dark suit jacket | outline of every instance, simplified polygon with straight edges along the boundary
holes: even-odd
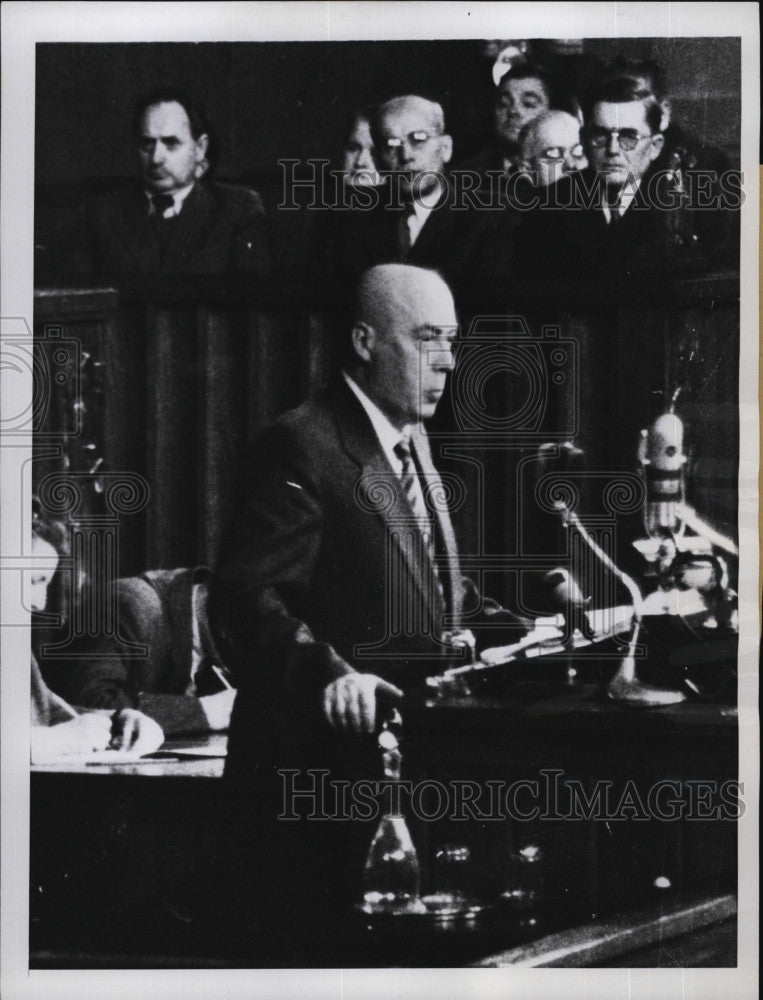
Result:
[[[482,281],[481,263],[490,252],[490,242],[503,227],[504,208],[500,203],[485,211],[478,209],[450,187],[440,206],[431,211],[412,247],[406,252],[402,249],[400,239],[401,226],[405,225],[406,210],[382,187],[378,204],[371,211],[351,211],[342,235],[343,244],[336,252],[336,269],[342,282],[352,281],[366,268],[383,263],[406,263],[439,271],[458,298],[469,293],[474,283]]]
[[[293,769],[297,788],[311,787],[314,769],[326,769],[333,779],[382,778],[376,739],[342,738],[322,720],[321,709],[325,685],[353,670],[377,674],[410,691],[425,677],[451,664],[437,640],[442,626],[471,612],[510,627],[513,638],[524,631],[510,614],[489,603],[481,607],[473,585],[461,577],[455,540],[447,511],[437,515],[444,602],[431,579],[431,561],[397,477],[386,460],[367,414],[341,378],[326,392],[285,415],[257,436],[241,488],[241,502],[210,590],[210,618],[220,650],[235,674],[238,692],[231,720],[226,774],[231,828],[237,830],[252,864],[257,897],[268,899],[268,941],[285,934],[285,948],[315,946],[314,965],[337,934],[338,909],[360,896],[363,859],[377,821],[310,822],[305,815],[313,810],[308,798],[292,802],[301,819],[289,823],[277,820],[286,800],[283,769]],[[437,480],[426,443],[417,448],[422,473],[436,489]],[[315,809],[332,809],[330,792]]]
[[[512,628],[514,637],[524,631],[513,616],[489,601],[481,605],[472,583],[461,576],[455,538],[447,510],[438,512],[436,532],[440,540],[440,575],[445,593],[445,604],[431,581],[431,562],[421,546],[405,540],[406,528],[414,540],[421,538],[398,479],[386,461],[367,415],[342,379],[323,394],[290,412],[256,438],[242,487],[241,507],[224,548],[210,594],[210,617],[222,654],[236,675],[238,694],[231,725],[229,766],[258,753],[256,742],[269,739],[279,746],[333,736],[321,719],[322,692],[328,683],[355,669],[382,676],[407,691],[451,663],[438,639],[442,629],[472,613]],[[434,486],[439,482],[425,439],[419,451],[423,476]]]
[[[663,204],[670,204],[664,191],[655,198],[656,172],[652,171],[645,175],[633,201],[623,216],[614,224],[608,223],[601,208],[595,172],[587,170],[561,180],[551,189],[539,189],[540,205],[524,215],[516,235],[521,251],[519,255],[519,275],[522,280],[539,284],[582,282],[599,292],[608,289],[612,283],[628,284],[671,277],[707,266],[700,240],[695,239],[692,214],[680,207],[668,210],[661,208],[658,199],[663,197]]]
[[[105,644],[97,658],[83,661],[67,673],[66,695],[77,704],[90,707],[135,707],[157,721],[167,735],[180,732],[202,732],[208,729],[207,719],[197,697],[185,693],[190,682],[192,661],[192,590],[194,583],[208,579],[208,569],[153,570],[138,577],[119,580],[115,583],[120,638],[131,644],[141,644],[147,648],[146,656],[126,655],[125,645]]]
[[[187,197],[177,218],[164,223],[166,235],[160,239],[149,215],[146,195],[139,186],[130,186],[94,200],[82,207],[77,236],[68,261],[63,262],[63,269],[76,273],[106,277],[139,274],[201,274],[251,273],[261,277],[268,273],[270,256],[263,206],[259,195],[246,188],[209,181],[197,183]]]
[[[489,144],[482,150],[469,159],[456,164],[453,171],[472,171],[484,176],[490,173],[505,173],[504,152],[495,144]]]

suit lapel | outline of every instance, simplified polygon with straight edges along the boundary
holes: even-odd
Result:
[[[138,272],[155,271],[159,266],[159,245],[148,213],[149,209],[145,194],[141,189],[132,188],[127,191],[121,207],[121,224],[118,225],[115,236],[118,241],[116,245],[122,245],[125,256],[132,260]]]
[[[341,384],[335,387],[337,425],[344,450],[359,467],[359,475],[355,485],[358,501],[365,509],[374,513],[383,521],[388,534],[402,555],[418,589],[437,615],[439,601],[433,593],[431,565],[422,540],[420,545],[411,544],[410,531],[415,531],[417,538],[421,537],[417,522],[400,484],[399,478],[388,462],[381,448],[372,425],[362,407],[342,378]]]
[[[164,262],[165,269],[171,271],[177,269],[177,265],[183,262],[190,251],[203,245],[207,233],[213,223],[215,216],[215,206],[213,197],[204,185],[197,183],[187,197],[177,218],[175,227],[169,240],[165,251]]]
[[[445,201],[444,205],[432,209],[422,227],[409,253],[409,258],[420,256],[426,257],[431,245],[432,249],[441,251],[448,235],[454,218],[452,210],[448,207],[449,201]]]

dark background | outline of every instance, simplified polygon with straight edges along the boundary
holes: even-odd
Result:
[[[437,98],[446,105],[448,127],[455,140],[455,160],[467,157],[482,145],[490,127],[492,94],[491,61],[483,56],[484,41],[298,43],[46,44],[37,45],[36,182],[48,186],[79,184],[90,179],[121,178],[133,174],[135,153],[129,126],[133,104],[139,95],[159,84],[173,83],[203,102],[223,145],[219,175],[236,178],[276,171],[279,157],[336,157],[351,113],[397,93],[418,92]],[[616,55],[654,58],[668,71],[676,116],[698,133],[701,140],[724,147],[734,163],[739,159],[740,42],[733,38],[664,38],[660,39],[587,39],[584,51],[608,61]]]
[[[36,243],[44,251],[50,235],[65,231],[76,206],[86,195],[114,186],[135,173],[135,150],[130,125],[135,98],[159,84],[176,84],[203,101],[221,139],[220,178],[247,181],[264,196],[278,265],[267,289],[249,288],[222,308],[220,296],[198,308],[199,295],[188,297],[182,287],[168,302],[152,300],[148,291],[132,303],[123,293],[118,309],[96,293],[67,298],[64,293],[47,294],[44,273],[37,272],[36,328],[61,325],[84,344],[92,365],[84,433],[73,443],[82,453],[70,468],[89,470],[101,456],[104,470],[133,470],[148,478],[152,499],[149,509],[124,521],[121,572],[214,561],[219,537],[233,498],[241,451],[259,427],[304,398],[326,375],[330,367],[329,341],[342,329],[335,302],[315,301],[305,266],[307,211],[277,211],[282,185],[277,159],[336,158],[352,112],[398,93],[419,92],[443,101],[458,160],[470,157],[490,136],[494,88],[484,40],[417,42],[125,44],[40,44],[37,48],[36,151]],[[688,289],[681,306],[670,300],[664,310],[650,300],[626,320],[563,316],[564,331],[584,342],[629,345],[646,336],[693,360],[690,366],[694,396],[682,399],[682,411],[697,423],[705,463],[704,488],[721,496],[710,511],[720,520],[736,520],[736,450],[725,442],[736,434],[738,308],[732,279],[721,310],[714,290]],[[608,62],[617,55],[653,59],[668,70],[675,118],[695,133],[697,141],[722,147],[734,166],[740,161],[740,39],[586,39],[583,53]],[[653,377],[677,384],[669,364],[664,373],[643,361],[636,376],[612,348],[610,397],[618,403],[651,401],[646,383]],[[639,428],[615,424],[627,441],[620,458],[627,469],[633,465]]]

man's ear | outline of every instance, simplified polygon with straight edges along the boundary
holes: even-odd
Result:
[[[657,159],[664,145],[664,137],[661,132],[652,137],[650,156],[650,161],[653,161]]]
[[[670,124],[671,114],[671,105],[669,99],[664,99],[660,102],[661,114],[660,131],[664,132]]]
[[[196,145],[196,157],[197,163],[206,159],[209,143],[209,138],[206,133],[202,133],[195,141]]]
[[[452,157],[453,149],[453,141],[450,135],[445,134],[440,137],[440,145],[442,160],[444,164],[449,163]]]
[[[354,353],[359,360],[366,364],[370,363],[372,359],[372,352],[375,340],[375,332],[373,327],[362,321],[357,321],[352,329],[351,336],[351,341]]]

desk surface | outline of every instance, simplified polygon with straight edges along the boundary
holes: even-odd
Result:
[[[509,702],[500,699],[474,697],[412,702],[403,709],[405,739],[411,748],[420,741],[433,747],[439,737],[448,742],[456,738],[459,744],[472,740],[483,743],[499,739],[504,742],[521,737],[523,743],[534,731],[545,744],[556,737],[592,742],[602,740],[620,743],[637,737],[641,740],[661,740],[668,755],[677,740],[706,741],[709,737],[736,744],[737,710],[732,706],[689,701],[659,709],[627,709],[598,696],[595,688],[582,686],[554,697],[528,702]],[[118,775],[136,777],[220,778],[224,771],[227,734],[214,733],[194,738],[173,738],[165,741],[158,753],[130,763],[68,763],[62,761],[31,766],[32,774]],[[173,752],[195,747],[203,747],[221,751],[221,757],[173,758]]]
[[[192,965],[196,953],[207,967],[259,961],[249,937],[233,955],[231,940],[198,942],[196,928],[170,916],[197,892],[204,901],[228,895],[234,844],[225,836],[227,783],[219,781],[226,760],[221,758],[145,759],[138,764],[47,764],[32,768],[32,856],[44,894],[34,897],[39,913],[35,929],[36,967],[142,964]],[[681,965],[733,965],[735,960],[734,901],[736,827],[731,823],[625,825],[612,830],[593,820],[583,824],[540,824],[518,833],[540,844],[546,857],[544,892],[565,908],[572,899],[574,912],[545,938],[519,941],[511,927],[488,928],[490,941],[434,942],[427,961],[411,942],[394,942],[384,961],[393,964],[573,965],[668,964],[661,951],[663,940],[683,941]],[[413,705],[406,712],[406,774],[433,767],[454,774],[478,758],[484,762],[477,776],[525,766],[544,740],[557,747],[571,773],[614,774],[622,757],[628,777],[645,768],[649,773],[660,756],[702,778],[735,773],[737,718],[733,707],[689,702],[659,710],[629,711],[579,689],[564,696],[519,705],[474,698]],[[498,823],[485,832],[478,823],[472,831],[476,881],[506,865],[510,827]],[[166,741],[163,754],[197,745],[223,750],[227,735],[211,734],[205,738]],[[655,903],[652,885],[655,874],[666,872],[683,898]],[[426,867],[437,835],[417,828],[419,856]],[[109,886],[123,886],[90,914],[105,868]],[[536,746],[523,758],[522,744],[526,733],[533,733]],[[362,959],[350,948],[342,954],[340,965]],[[77,890],[88,903],[73,907],[69,894]],[[224,857],[223,870],[204,867]],[[68,958],[87,945],[95,952]],[[85,888],[72,887],[74,870]],[[129,899],[125,912],[112,899]],[[160,917],[168,925],[157,935]],[[632,734],[640,733],[636,750]]]
[[[212,733],[194,738],[174,738],[167,740],[156,754],[147,756],[135,762],[123,763],[67,763],[63,760],[55,763],[32,765],[31,770],[33,774],[72,774],[92,776],[107,775],[154,778],[176,777],[183,778],[220,778],[223,772],[227,747],[227,733]],[[173,752],[202,747],[220,751],[220,757],[188,757],[172,756]]]

